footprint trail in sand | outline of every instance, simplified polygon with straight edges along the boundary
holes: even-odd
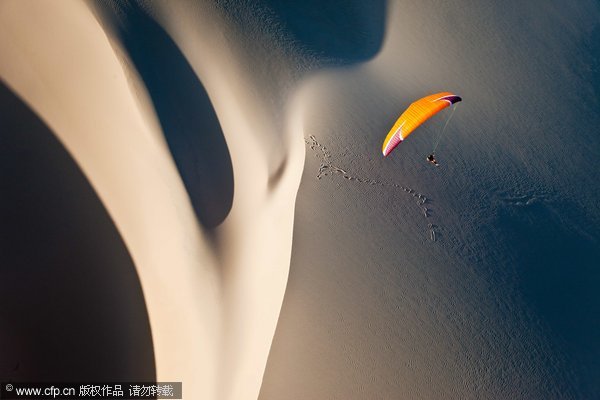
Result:
[[[322,178],[329,175],[337,175],[347,180],[375,186],[390,187],[396,189],[401,190],[415,199],[418,206],[424,218],[428,221],[430,209],[425,205],[429,200],[424,194],[420,193],[409,187],[397,183],[389,182],[353,175],[341,168],[333,164],[331,160],[331,154],[325,146],[318,142],[314,135],[310,135],[305,139],[305,143],[313,150],[317,152],[317,156],[321,161],[316,178],[320,180]],[[436,242],[436,231],[437,225],[428,222],[427,226],[430,240]]]

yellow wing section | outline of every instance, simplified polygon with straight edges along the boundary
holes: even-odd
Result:
[[[435,94],[429,95],[414,102],[402,113],[388,133],[383,143],[382,150],[383,155],[386,156],[411,133],[424,122],[443,109],[453,104],[462,100],[459,96],[457,96],[450,92],[441,92]]]

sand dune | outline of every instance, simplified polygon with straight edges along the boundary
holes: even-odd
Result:
[[[304,147],[300,131],[292,132],[287,123],[285,102],[274,109],[270,104],[272,90],[258,93],[249,68],[235,69],[244,60],[237,60],[231,44],[223,41],[222,30],[213,33],[210,26],[220,20],[217,12],[200,5],[205,13],[190,14],[187,5],[161,10],[159,5],[154,11],[178,44],[164,42],[163,48],[136,49],[136,30],[154,26],[156,39],[162,30],[140,7],[90,7],[81,2],[44,3],[3,1],[0,76],[48,125],[72,155],[93,186],[116,225],[135,263],[146,301],[154,345],[157,380],[183,381],[186,398],[256,399],[284,292],[289,265],[294,201],[303,162]],[[162,72],[143,62],[144,52],[156,57],[170,57]],[[193,84],[205,86],[211,101],[194,98]],[[183,52],[182,63],[189,62],[187,78],[175,63],[178,49]],[[227,152],[231,156],[230,188],[227,187]],[[161,83],[159,73],[179,75]],[[173,18],[182,18],[182,23],[170,24]],[[204,32],[194,32],[197,26],[206,26]],[[183,15],[195,16],[187,22]],[[192,174],[200,167],[202,175]],[[205,125],[209,117],[214,125]],[[224,155],[214,152],[224,148]]]
[[[133,261],[112,220],[92,187],[77,165],[51,131],[34,113],[5,86],[0,83],[0,108],[4,111],[0,119],[0,218],[2,227],[0,231],[0,286],[1,290],[0,381],[36,382],[44,379],[54,381],[86,381],[89,377],[109,381],[151,381],[155,379],[154,353],[146,306]]]
[[[599,326],[587,314],[600,309],[600,300],[594,288],[598,283],[597,261],[600,256],[597,200],[585,187],[598,188],[579,155],[583,149],[598,151],[599,141],[587,135],[599,124],[597,77],[589,67],[597,64],[598,49],[588,44],[598,37],[599,6],[590,1],[567,6],[559,1],[526,3],[402,1],[389,3],[384,42],[376,57],[356,66],[319,71],[310,77],[305,130],[327,149],[326,160],[319,149],[309,149],[297,201],[290,280],[261,393],[261,399],[329,398],[334,399],[482,399],[584,399],[596,396],[600,366],[589,354],[599,354]],[[382,139],[400,112],[415,99],[444,89],[460,93],[463,98],[437,151],[442,167],[433,169],[425,162],[446,117],[431,120],[384,160],[380,154]],[[410,188],[427,198],[428,218],[401,187]],[[431,240],[430,223],[435,225],[435,241]],[[335,170],[324,177],[323,166]]]
[[[229,400],[252,399],[477,398],[586,399],[598,392],[599,346],[597,272],[600,239],[597,177],[589,172],[589,156],[598,151],[598,4],[588,0],[568,6],[559,1],[524,3],[405,1],[219,1],[53,2],[4,0],[0,4],[0,100],[20,111],[0,122],[12,130],[4,153],[9,161],[19,156],[18,122],[32,132],[27,161],[49,148],[46,174],[13,174],[35,179],[35,194],[48,189],[44,179],[65,167],[69,180],[58,186],[47,220],[56,225],[63,212],[80,222],[56,235],[60,251],[41,243],[45,226],[30,247],[21,234],[10,238],[17,248],[38,248],[37,268],[43,268],[46,253],[55,261],[74,239],[86,252],[70,259],[67,271],[78,271],[76,263],[94,259],[82,281],[88,284],[110,257],[116,261],[106,274],[122,281],[114,300],[106,282],[99,285],[108,300],[95,310],[105,314],[127,301],[117,320],[136,312],[136,327],[121,326],[122,334],[112,334],[103,345],[115,349],[139,335],[144,341],[130,353],[146,362],[154,355],[155,368],[122,367],[118,376],[149,376],[155,372],[157,381],[183,381],[184,398]],[[444,90],[454,91],[464,98],[438,150],[442,167],[434,170],[423,161],[444,121],[432,119],[384,160],[380,155],[381,140],[402,109],[418,97]],[[85,221],[97,222],[102,245],[92,250],[85,228]],[[11,173],[1,175],[17,193],[10,205],[28,194]],[[90,217],[80,217],[76,199],[59,203],[62,192],[80,196]],[[9,225],[36,231],[24,210]],[[145,320],[133,268],[138,275],[149,324]],[[11,322],[23,321],[8,313]]]

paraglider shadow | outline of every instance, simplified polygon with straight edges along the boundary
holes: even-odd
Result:
[[[0,169],[0,314],[3,328],[0,334],[0,381],[40,382],[45,381],[155,381],[154,354],[149,322],[143,295],[134,264],[111,218],[79,167],[52,132],[25,103],[0,82]]]
[[[120,3],[118,12],[111,11],[109,5],[103,3],[98,6],[99,16],[108,16],[107,20],[116,20],[115,31],[147,88],[172,155],[189,196],[197,217],[204,228],[209,230],[221,224],[231,210],[233,199],[233,168],[227,145],[219,122],[209,97],[198,77],[177,46],[166,32],[135,3]]]

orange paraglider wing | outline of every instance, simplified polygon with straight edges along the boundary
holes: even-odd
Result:
[[[449,92],[443,92],[435,94],[429,95],[414,102],[401,114],[387,135],[383,143],[382,150],[383,155],[386,156],[418,127],[424,122],[443,109],[462,100],[461,97],[455,95]]]

